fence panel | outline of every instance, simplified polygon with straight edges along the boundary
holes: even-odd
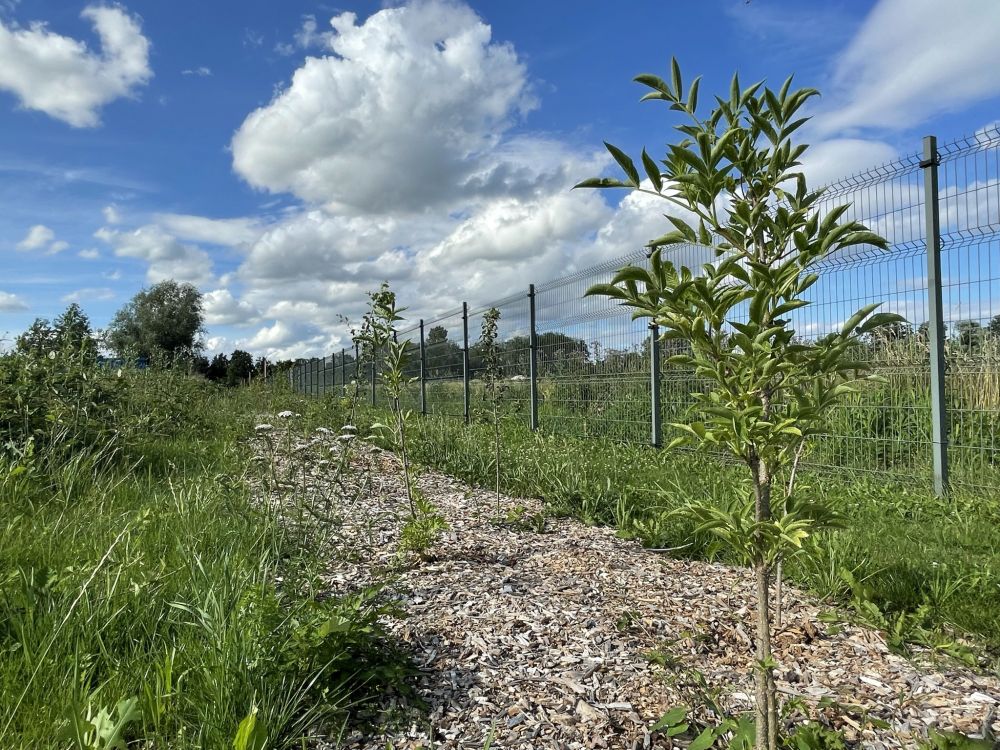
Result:
[[[942,290],[944,318],[948,331],[945,385],[949,433],[949,454],[953,484],[983,488],[1000,486],[1000,130],[996,126],[941,148],[940,193]]]
[[[536,288],[536,325],[538,370],[539,424],[542,431],[560,434],[637,441],[648,441],[651,419],[648,336],[648,322],[632,321],[615,302],[603,297],[583,297],[590,285],[609,282],[621,262],[615,261]],[[641,252],[627,259],[637,261],[645,257]]]
[[[848,206],[845,217],[860,221],[889,240],[888,251],[863,245],[824,259],[817,267],[821,279],[807,293],[812,304],[789,315],[799,338],[810,341],[837,330],[857,309],[874,302],[908,320],[867,339],[858,355],[870,361],[883,380],[865,385],[853,399],[834,410],[807,454],[813,467],[886,475],[931,485],[935,455],[948,457],[952,484],[974,488],[1000,488],[1000,130],[996,126],[940,147],[936,158],[943,363],[943,398],[935,397],[931,372],[934,326],[929,325],[936,288],[928,288],[928,247],[927,185],[930,162],[916,153],[828,186],[818,209],[822,215],[840,205]],[[658,382],[659,418],[664,425],[682,419],[693,401],[691,394],[704,387],[690,372],[668,362],[670,355],[685,350],[684,342],[658,342],[660,366],[654,382],[651,335],[645,320],[634,321],[613,300],[583,297],[588,286],[608,281],[622,264],[648,264],[643,251],[537,286],[534,291],[536,380],[539,428],[547,433],[655,443],[653,383]],[[495,303],[471,306],[466,322],[457,300],[455,311],[424,324],[424,365],[421,369],[419,325],[398,334],[414,346],[408,372],[418,378],[423,368],[424,406],[428,414],[462,418],[465,411],[463,321],[468,324],[468,394],[473,418],[483,410],[483,356],[479,341],[484,312],[498,307],[502,374],[506,381],[505,414],[527,424],[531,418],[531,298],[526,290]],[[338,360],[300,361],[289,374],[289,383],[303,393],[320,393],[359,376],[351,354]],[[709,248],[683,245],[666,249],[663,256],[695,270],[715,257]],[[940,436],[948,452],[937,451],[932,423],[936,403],[944,410]],[[420,384],[412,385],[403,401],[408,408],[421,411]],[[368,368],[361,373],[363,395],[369,395]],[[671,430],[665,425],[663,439],[670,440]]]
[[[425,351],[426,409],[428,414],[463,418],[464,413],[463,362],[463,322],[461,309],[425,324]]]

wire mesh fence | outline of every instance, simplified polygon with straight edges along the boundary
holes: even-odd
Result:
[[[951,483],[976,488],[1000,488],[1000,129],[992,127],[923,155],[914,154],[828,186],[819,212],[847,204],[846,218],[859,220],[889,240],[889,251],[861,245],[825,259],[818,270],[821,279],[808,291],[811,304],[792,313],[792,326],[801,339],[813,339],[839,329],[847,318],[863,305],[881,302],[883,310],[899,313],[908,320],[867,339],[863,353],[882,377],[830,414],[825,431],[811,442],[808,459],[816,467],[878,474],[935,484],[949,470]],[[642,250],[489,304],[466,307],[398,333],[412,344],[411,375],[416,381],[406,394],[405,407],[427,414],[474,421],[483,406],[483,351],[479,340],[485,311],[499,309],[500,369],[506,385],[506,415],[547,433],[659,444],[661,425],[682,419],[702,385],[691,372],[667,362],[683,343],[658,341],[645,320],[633,321],[627,311],[606,297],[584,297],[590,285],[608,282],[621,265],[649,263]],[[324,359],[299,362],[288,377],[296,391],[321,395],[363,378],[377,404],[370,365],[358,366],[354,352],[345,351]],[[663,252],[677,265],[695,268],[715,258],[710,248],[679,244]],[[928,184],[936,188],[936,200],[927,201]]]

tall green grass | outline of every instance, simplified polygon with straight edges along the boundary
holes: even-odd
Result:
[[[116,738],[144,747],[231,748],[240,722],[253,713],[269,747],[299,747],[307,735],[337,735],[353,704],[402,674],[378,624],[384,608],[375,591],[338,599],[322,596],[318,574],[324,561],[280,521],[270,507],[251,498],[248,439],[255,419],[281,395],[246,389],[227,393],[198,379],[171,372],[110,372],[67,357],[42,361],[10,356],[0,359],[0,402],[7,407],[0,471],[0,748],[101,748],[115,746]]]

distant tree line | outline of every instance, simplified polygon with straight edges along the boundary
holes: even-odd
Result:
[[[204,315],[202,294],[193,285],[166,280],[139,292],[117,312],[104,332],[95,332],[88,317],[77,302],[72,303],[56,319],[37,318],[15,341],[15,353],[45,356],[56,354],[72,354],[95,363],[106,360],[101,351],[114,353],[116,361],[141,366],[184,367],[213,381],[232,386],[248,383],[253,379],[287,371],[294,363],[290,361],[272,363],[262,356],[255,360],[249,352],[237,348],[231,355],[218,354],[210,360],[203,355]]]

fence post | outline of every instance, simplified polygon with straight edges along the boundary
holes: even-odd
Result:
[[[377,353],[373,348],[372,355],[372,360],[370,364],[370,389],[371,391],[370,396],[371,404],[374,408],[376,404],[376,387]]]
[[[926,136],[923,140],[923,157],[920,164],[924,174],[925,231],[926,237],[928,305],[929,322],[928,330],[930,357],[930,384],[932,431],[932,455],[935,495],[942,497],[948,494],[948,432],[945,390],[945,354],[944,345],[945,333],[943,313],[940,253],[941,248],[938,181],[938,165],[940,161],[935,136]]]
[[[661,355],[659,337],[659,326],[655,323],[649,323],[650,337],[651,413],[651,446],[658,448],[662,446],[661,382]]]
[[[529,284],[528,296],[529,300],[529,426],[532,431],[536,431],[538,427],[537,369],[537,343],[536,320],[536,294],[534,284]]]
[[[424,322],[421,318],[419,325],[419,393],[420,411],[421,415],[427,415],[426,400],[426,367]]]
[[[345,348],[342,348],[341,353],[341,377],[342,395],[346,396],[348,392],[347,387],[347,380],[346,353]]]
[[[466,302],[462,302],[462,308],[463,330],[463,382],[464,404],[464,420],[467,425],[470,421],[470,369],[469,346],[468,317],[468,306]]]

